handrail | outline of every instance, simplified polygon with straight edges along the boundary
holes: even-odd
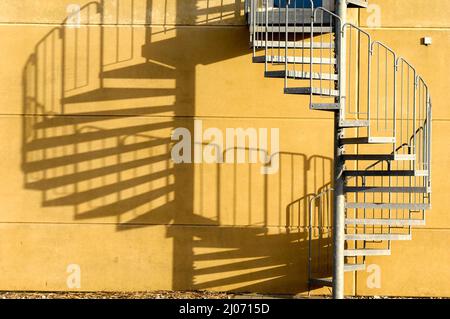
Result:
[[[309,79],[311,89],[309,93],[311,105],[313,100],[313,85],[321,84],[314,92],[319,97],[331,97],[333,80],[322,76],[323,55],[328,55],[328,46],[323,46],[324,41],[323,37],[327,32],[322,27],[336,27],[335,32],[337,36],[345,37],[346,29],[350,28],[351,32],[357,32],[356,47],[352,45],[348,51],[351,57],[353,50],[358,50],[355,63],[359,63],[357,78],[357,92],[351,91],[352,86],[348,85],[348,93],[338,89],[341,87],[338,79],[337,86],[340,96],[347,98],[346,104],[350,104],[352,94],[357,94],[357,101],[344,110],[343,119],[348,114],[356,114],[355,120],[368,120],[368,137],[389,132],[387,137],[395,138],[390,154],[394,155],[408,147],[408,154],[417,155],[414,161],[415,169],[420,167],[429,169],[431,165],[431,108],[431,102],[428,85],[418,73],[416,68],[402,56],[398,55],[391,47],[380,41],[373,39],[371,34],[366,30],[349,22],[345,23],[339,15],[322,6],[314,7],[314,1],[308,0],[312,8],[305,8],[304,12],[311,12],[310,32],[310,43],[305,46],[304,38],[300,39],[303,45],[301,54],[303,59],[305,49],[310,51],[309,61],[302,64],[302,77],[306,74],[303,68],[309,64],[309,75],[305,79]],[[284,55],[285,73],[285,87],[292,74],[288,67],[294,68],[294,79],[297,73],[295,69],[296,59],[293,59],[293,66],[289,66],[288,59],[288,50],[293,48],[295,57],[296,44],[295,37],[296,27],[305,29],[308,25],[307,20],[298,21],[297,14],[293,16],[296,21],[290,21],[292,15],[288,15],[288,10],[298,8],[290,8],[293,0],[286,0],[285,21],[279,20],[279,25],[285,24],[285,32],[280,33],[285,39]],[[267,1],[263,3],[253,0],[249,5],[260,6],[264,10],[268,11]],[[313,72],[313,57],[320,63],[320,71]],[[330,94],[322,87],[325,80],[330,82]],[[360,97],[367,98],[367,109],[362,109]],[[289,35],[294,32],[294,43],[292,47],[288,43]],[[322,37],[320,43],[312,41],[316,35]],[[348,72],[347,81],[351,80],[352,72]],[[359,105],[353,113],[352,105]],[[374,76],[377,83],[371,83]],[[375,58],[378,49],[378,62]],[[293,31],[287,30],[293,25]],[[320,28],[320,31],[312,29],[316,27]],[[372,165],[377,165],[381,161],[377,161]],[[306,20],[306,14],[301,17]],[[377,67],[378,73],[373,72]],[[374,124],[378,123],[379,129]],[[258,21],[262,25],[264,21]],[[266,18],[266,27],[268,23]]]
[[[327,9],[323,7],[318,7],[316,8],[315,8],[313,12],[313,17],[315,21],[316,18],[316,14],[318,10],[321,10],[329,14],[338,19],[341,23],[342,25],[342,18],[336,14]]]
[[[383,47],[394,55],[396,61],[397,57],[397,55],[394,50],[389,47],[383,43],[379,41],[374,41],[373,43],[372,41],[371,48],[372,52],[375,45],[383,46],[381,47]]]
[[[417,71],[415,67],[409,62],[405,58],[401,57],[398,57],[396,62],[397,68],[397,72],[400,72],[400,111],[400,124],[403,120],[403,107],[404,105],[403,100],[404,94],[403,90],[404,86],[404,65],[406,65],[407,84],[406,89],[406,103],[407,121],[411,120],[409,116],[411,110],[412,120],[412,129],[413,133],[412,140],[410,140],[411,145],[414,150],[415,146],[415,140],[414,135],[416,131],[415,114],[416,110],[416,106],[417,80]],[[412,105],[410,105],[410,93],[411,89],[410,84],[411,71],[414,80],[412,88],[413,95],[412,98]],[[400,127],[400,140],[404,139],[403,138],[403,126]],[[409,121],[405,131],[407,136],[409,132]]]
[[[351,23],[345,23],[342,27],[341,32],[343,37],[344,36],[346,28],[349,28],[349,46],[348,50],[349,54],[348,61],[349,59],[348,68],[349,68],[348,73],[348,95],[346,105],[346,109],[344,113],[344,118],[347,113],[352,114],[358,117],[365,114],[367,117],[367,121],[370,121],[371,111],[370,113],[371,105],[371,59],[372,51],[371,46],[372,42],[372,38],[370,34],[361,28]],[[358,32],[357,36],[359,37],[361,33],[367,37],[367,46],[368,48],[366,53],[367,55],[367,104],[367,111],[365,112],[360,111],[361,105],[357,102],[354,112],[351,112],[352,108],[351,90],[352,86],[351,75],[352,75],[351,68],[352,38],[352,29],[354,29]],[[361,74],[362,67],[357,67],[358,79]],[[360,54],[359,50],[357,54]],[[370,126],[369,128],[369,134],[370,132]]]
[[[414,71],[416,75],[416,68],[404,58],[402,56],[398,56],[397,58],[396,65],[398,66],[400,61],[401,61],[407,64],[410,68],[414,70]]]
[[[340,31],[343,23],[342,18],[338,15],[329,10],[324,7],[318,7],[312,10],[310,37],[311,39],[311,57],[313,57],[314,48],[313,44],[314,34],[313,27],[314,29],[314,24],[318,24],[323,28],[325,14],[324,13],[328,14],[330,19],[329,26],[331,29],[335,28],[335,31]],[[323,40],[321,40],[320,51],[320,64],[319,76],[315,79],[319,81],[319,94],[322,98],[327,95],[327,88],[323,88],[323,80],[328,81],[322,77],[323,50],[328,49],[323,46]],[[311,58],[310,63],[310,87],[313,87],[314,83],[315,74],[313,71],[313,62]],[[328,89],[330,93],[335,88],[333,84],[329,81]],[[329,49],[334,44],[334,40],[330,36]],[[311,89],[310,96],[310,104],[314,103],[313,102],[313,93]],[[334,57],[330,49],[330,52],[327,52],[329,56],[328,57],[330,60]],[[317,12],[322,11],[323,13],[319,20]],[[327,32],[319,31],[321,37]],[[333,25],[333,18],[337,20],[336,25]],[[339,87],[340,79],[337,79],[338,85]],[[335,72],[330,70],[330,74]],[[338,27],[335,26],[339,23]],[[342,95],[338,98],[341,99]]]
[[[388,77],[388,69],[387,52],[391,53],[393,58],[393,109],[392,108],[393,116],[393,126],[392,130],[394,138],[395,137],[396,131],[396,106],[397,100],[396,96],[397,92],[396,84],[397,78],[397,55],[394,50],[389,47],[383,43],[379,41],[374,41],[371,45],[371,55],[373,55],[375,46],[381,47],[386,50],[385,73],[386,71],[385,78],[385,101],[386,105],[385,114],[385,125],[384,130],[387,131],[387,121],[388,107],[387,103],[388,97],[388,89],[387,85]],[[379,82],[380,71],[379,70],[380,66],[378,63],[377,83],[377,97],[380,93]],[[377,103],[377,116],[379,111],[379,103]],[[369,125],[369,135],[370,137],[371,128]],[[379,63],[379,51],[378,52],[378,61]],[[395,143],[392,148],[395,150]],[[379,118],[377,118],[377,123],[379,122]]]
[[[275,68],[274,77],[283,77],[277,67],[284,65],[284,79],[285,93],[295,93],[309,95],[310,108],[338,112],[339,128],[354,128],[356,132],[350,142],[360,144],[360,137],[366,143],[380,143],[388,145],[389,149],[376,153],[372,156],[362,156],[358,145],[353,161],[356,167],[355,174],[342,175],[346,169],[339,166],[336,184],[345,195],[345,183],[350,181],[355,191],[347,189],[349,196],[357,202],[371,205],[352,205],[348,216],[345,210],[337,210],[336,216],[349,218],[354,208],[354,219],[380,216],[384,219],[388,212],[389,219],[393,218],[392,211],[396,210],[397,218],[404,218],[405,212],[412,220],[412,213],[418,210],[424,213],[431,203],[431,169],[432,106],[429,88],[415,67],[386,44],[373,38],[369,32],[351,23],[346,23],[345,1],[340,1],[337,12],[320,6],[314,9],[314,2],[310,0],[311,10],[305,9],[306,0],[292,6],[292,0],[285,0],[286,9],[272,7],[271,34],[267,33],[269,9],[267,1],[265,3],[266,33],[264,37],[262,0],[253,0],[251,4],[258,7],[258,13],[252,20],[253,24],[257,23],[260,28],[252,31],[253,42],[260,37],[258,43],[265,43],[265,53],[268,58],[264,59],[266,75],[271,76],[267,67],[269,61]],[[321,192],[323,188],[318,190],[318,194],[308,194],[309,207],[308,287],[310,292],[313,281],[312,258],[313,225],[315,201],[334,189],[327,189]],[[309,80],[309,87],[288,88],[288,78]],[[340,290],[341,269],[334,269],[335,274],[340,274],[333,282],[335,290]],[[395,234],[390,230],[398,227],[380,225],[381,233]],[[277,159],[279,152],[266,156],[266,165]],[[366,233],[366,225],[362,226],[365,234],[374,234],[378,227],[374,223],[370,232]],[[344,259],[340,255],[333,258],[339,267]],[[342,248],[340,238],[336,238],[335,248]],[[322,235],[321,223],[318,219],[319,239]],[[268,52],[269,34],[272,40],[271,51]],[[366,190],[370,191],[372,198],[366,198]],[[304,8],[299,17],[297,6]],[[306,16],[311,11],[311,22]],[[341,198],[335,202],[341,207]],[[380,203],[394,205],[373,205]],[[355,226],[356,234],[360,226]],[[388,240],[388,250],[392,241]],[[297,41],[297,33],[301,34]],[[309,43],[304,42],[309,37]],[[278,47],[278,53],[273,51]],[[254,42],[254,55],[256,51]]]
[[[288,8],[291,3],[291,0],[287,0],[285,4],[286,15],[285,16],[285,73],[284,84],[285,90],[288,86],[288,80],[289,76],[288,65],[288,39],[289,17],[288,10],[292,8]],[[314,86],[313,85],[312,73],[313,69],[313,61],[312,57],[313,53],[313,39],[314,15],[314,0],[309,0],[310,6],[311,6],[310,13],[311,13],[310,20],[310,48],[309,46],[310,53],[310,57],[309,68],[311,76],[310,81],[310,87]],[[296,12],[294,15],[294,42],[296,38],[296,33],[295,28],[297,23],[296,18]],[[305,44],[304,38],[300,41],[302,41],[302,57],[304,57]],[[312,103],[313,95],[312,89],[310,93],[310,103]],[[294,59],[293,67],[295,75],[295,66],[296,64]],[[292,9],[297,10],[297,4],[295,1],[295,7]],[[294,53],[296,49],[296,45],[294,43]],[[305,12],[307,8],[302,7],[302,8]],[[305,30],[305,26],[303,24],[303,31]],[[303,64],[302,62],[302,74],[303,72]],[[303,0],[303,4],[305,4],[305,0]],[[303,19],[305,16],[303,12]]]
[[[419,81],[423,83],[427,90],[428,90],[428,85],[424,79],[421,77],[423,76],[417,75],[417,79],[418,83]]]
[[[370,33],[367,32],[361,28],[351,23],[345,23],[342,27],[342,31],[344,31],[345,27],[350,26],[356,29],[360,32],[361,32],[366,35],[367,35],[370,41],[369,43],[374,43],[371,40],[372,37],[371,37]]]

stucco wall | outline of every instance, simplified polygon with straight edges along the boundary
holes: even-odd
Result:
[[[0,4],[0,50],[1,156],[0,273],[0,290],[69,290],[67,266],[74,264],[81,266],[81,290],[130,290],[197,289],[232,290],[278,293],[307,293],[307,240],[306,217],[309,196],[329,186],[332,162],[332,117],[327,112],[309,111],[307,98],[284,95],[282,80],[263,78],[263,65],[252,64],[242,2],[233,0],[209,1],[191,0],[105,0],[103,15],[97,14],[95,2],[83,8],[79,28],[61,26],[72,0],[37,1],[33,0],[3,0]],[[450,296],[450,254],[447,244],[450,234],[448,169],[450,165],[450,151],[446,134],[450,128],[447,95],[449,66],[445,58],[450,46],[449,4],[430,5],[426,0],[377,0],[381,14],[381,25],[368,27],[369,12],[352,10],[351,17],[414,64],[430,85],[433,102],[433,209],[427,213],[427,226],[413,231],[413,241],[393,243],[391,257],[368,257],[368,264],[378,264],[382,271],[381,288],[369,288],[366,283],[368,273],[346,274],[346,292],[350,294],[377,295]],[[171,133],[176,127],[194,128],[194,120],[202,120],[204,128],[280,128],[280,169],[276,175],[260,175],[261,164],[175,164],[170,160]],[[315,260],[324,276],[330,271],[329,232],[330,218],[329,207],[323,209],[322,238],[314,234]],[[420,38],[431,35],[434,44],[429,47],[420,45]],[[327,293],[329,289],[319,289],[314,293]]]

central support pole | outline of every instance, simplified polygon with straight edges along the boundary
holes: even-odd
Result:
[[[338,63],[339,83],[339,96],[336,101],[340,106],[339,111],[335,111],[334,132],[334,208],[333,231],[333,299],[344,299],[344,260],[345,238],[345,215],[344,174],[344,159],[343,161],[344,148],[339,141],[344,137],[344,132],[340,125],[341,121],[345,119],[346,96],[346,40],[345,31],[342,27],[347,22],[347,5],[346,0],[336,0],[336,14],[341,17],[341,25],[336,24],[336,28],[340,28],[340,30],[336,30],[336,51]]]

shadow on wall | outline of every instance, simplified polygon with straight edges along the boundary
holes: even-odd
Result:
[[[205,65],[248,54],[248,34],[245,26],[233,28],[210,28],[166,27],[172,23],[194,22],[200,24],[244,23],[243,0],[222,1],[222,5],[207,7],[205,1],[177,1],[176,20],[171,22],[162,1],[116,0],[103,3],[91,2],[82,7],[79,14],[69,16],[60,26],[50,31],[35,47],[23,70],[23,167],[25,188],[42,192],[42,205],[46,207],[73,206],[73,219],[80,222],[115,222],[118,231],[132,231],[135,227],[167,226],[167,237],[173,239],[173,288],[186,290],[207,289],[279,293],[301,292],[307,290],[308,204],[312,195],[307,189],[320,191],[329,187],[332,165],[331,158],[286,152],[280,152],[280,172],[270,176],[258,174],[260,166],[255,164],[174,164],[170,158],[172,129],[184,126],[193,132],[196,101],[195,67],[201,64]],[[331,199],[325,196],[314,212],[314,268],[322,277],[330,273],[330,253]],[[191,18],[185,12],[193,12]]]

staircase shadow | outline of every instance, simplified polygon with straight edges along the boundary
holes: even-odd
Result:
[[[97,24],[112,16],[104,13],[110,3],[90,2],[81,8],[81,27],[72,27],[66,22],[52,30],[38,43],[23,69],[23,125],[22,166],[25,188],[42,193],[42,207],[67,207],[73,209],[73,220],[80,222],[114,223],[118,232],[131,231],[138,227],[167,226],[167,238],[173,239],[173,290],[223,289],[269,293],[294,293],[307,291],[308,203],[312,195],[329,185],[332,174],[332,159],[324,157],[288,152],[280,152],[280,173],[270,177],[254,173],[261,168],[253,164],[174,164],[171,160],[171,131],[180,126],[193,131],[196,102],[196,67],[248,54],[248,34],[243,27],[225,28],[164,27],[162,31],[152,26],[154,14],[147,14],[143,27]],[[177,23],[184,21],[183,12],[197,12],[199,25],[241,23],[243,2],[238,0],[214,7],[204,8],[204,1],[177,1]],[[314,226],[322,231],[314,235],[315,267],[324,276],[330,272],[330,203],[329,198],[317,206],[316,213],[321,224]],[[132,11],[144,4],[150,13],[156,4],[152,1],[129,0],[121,9]],[[112,52],[118,53],[111,60],[108,54]],[[175,53],[182,48],[184,55]]]

